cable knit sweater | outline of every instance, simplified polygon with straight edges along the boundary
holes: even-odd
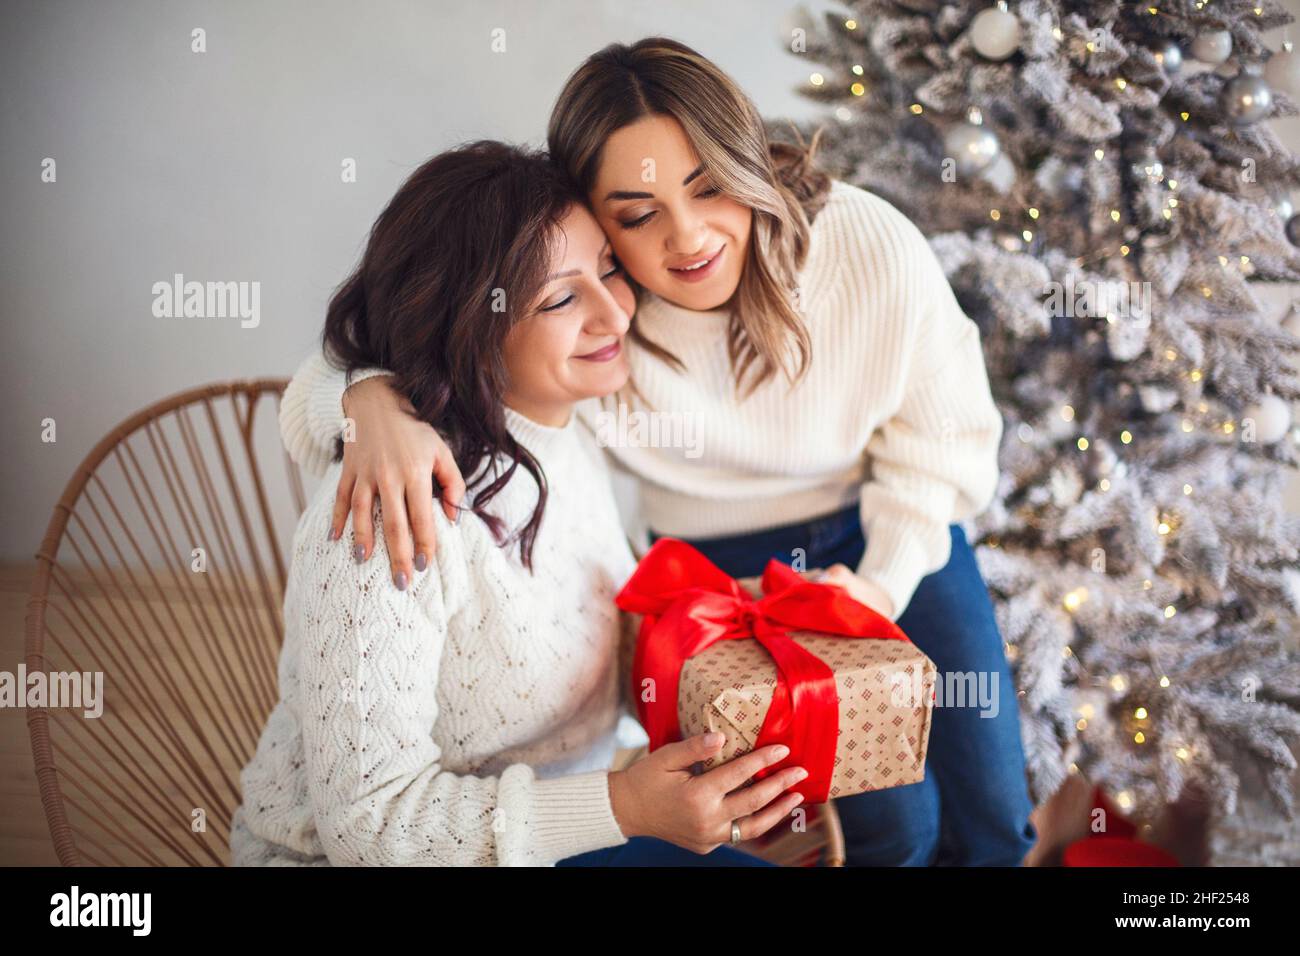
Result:
[[[561,858],[626,841],[611,810],[608,781],[620,708],[618,673],[620,621],[612,600],[634,565],[615,507],[603,456],[574,418],[565,428],[546,428],[507,410],[509,430],[542,463],[550,494],[536,542],[532,575],[519,563],[517,547],[501,548],[479,517],[467,512],[455,526],[436,508],[438,545],[430,566],[402,592],[391,581],[379,503],[376,507],[374,555],[361,565],[352,558],[351,518],[340,541],[327,540],[340,465],[332,463],[297,528],[285,598],[285,640],[279,663],[280,695],[252,759],[242,772],[243,799],[231,831],[235,865],[420,864],[445,865],[551,865]],[[537,488],[521,468],[488,507],[515,529],[531,514]]]
[[[635,321],[650,339],[666,347],[685,363],[680,372],[635,345],[629,349],[633,379],[659,420],[643,419],[640,434],[592,401],[579,407],[582,419],[619,463],[638,479],[643,523],[660,534],[701,538],[737,534],[803,521],[858,503],[868,546],[856,571],[881,586],[892,599],[895,619],[905,610],[921,578],[947,564],[950,553],[949,525],[982,511],[995,492],[1002,419],[992,399],[976,324],[963,313],[929,244],[914,224],[884,198],[842,182],[834,182],[828,203],[813,222],[809,255],[799,277],[798,302],[811,337],[812,357],[809,374],[792,390],[780,375],[743,400],[737,396],[726,348],[727,309],[705,312],[684,309],[654,295],[643,294]],[[308,461],[328,455],[340,425],[344,376],[318,355],[302,367],[285,395],[284,438],[295,460]],[[675,447],[656,447],[656,433],[673,438]],[[384,371],[370,368],[354,375],[352,382]]]

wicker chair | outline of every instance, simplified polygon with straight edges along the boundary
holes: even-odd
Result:
[[[27,718],[41,798],[58,858],[63,865],[223,865],[229,862],[230,817],[240,802],[239,771],[251,756],[276,699],[287,547],[306,501],[301,474],[278,442],[278,404],[287,380],[267,379],[208,385],[173,395],[128,418],[100,441],[77,469],[56,505],[39,551],[26,622],[26,672],[105,674],[101,716],[87,718],[79,708],[29,707]],[[778,862],[797,865],[842,864],[843,846],[836,816],[829,806],[809,809],[807,833],[769,836],[745,848]]]

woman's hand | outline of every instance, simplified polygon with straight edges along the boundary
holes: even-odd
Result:
[[[798,792],[781,796],[784,791],[808,775],[802,767],[789,767],[747,787],[741,786],[761,769],[784,759],[789,750],[782,745],[766,746],[699,775],[691,774],[693,764],[718,754],[724,741],[722,733],[697,735],[680,742],[669,744],[641,758],[625,770],[610,773],[611,808],[625,837],[642,835],[659,838],[703,855],[722,844],[730,844],[732,821],[738,822],[742,841],[764,834],[804,801]]]
[[[382,503],[384,530],[394,583],[402,590],[413,580],[413,570],[426,569],[436,546],[432,515],[434,477],[440,485],[442,507],[449,520],[456,521],[466,487],[450,450],[432,426],[416,418],[411,403],[391,389],[382,375],[359,382],[344,393],[344,412],[355,424],[354,441],[344,443],[343,464],[333,512],[331,538],[340,538],[350,510],[352,514],[356,561],[364,561],[373,553],[374,533],[371,513],[376,496]]]
[[[844,564],[836,564],[822,571],[805,572],[805,578],[812,581],[842,587],[848,592],[849,596],[880,614],[892,620],[894,610],[892,600],[884,590],[873,582],[856,574]]]

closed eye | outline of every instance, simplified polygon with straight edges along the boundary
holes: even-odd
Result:
[[[571,294],[563,300],[552,305],[541,308],[540,311],[545,312],[550,312],[555,311],[570,303],[574,300],[574,296]]]

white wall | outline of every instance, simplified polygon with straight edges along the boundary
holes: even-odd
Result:
[[[710,55],[748,90],[766,115],[811,116],[817,109],[792,92],[808,69],[783,49],[792,0],[469,2],[143,2],[35,2],[7,2],[0,31],[0,190],[3,202],[0,426],[9,441],[0,462],[0,559],[29,559],[39,542],[54,503],[79,460],[110,427],[144,405],[188,386],[233,378],[288,374],[315,343],[328,296],[356,259],[370,223],[406,174],[430,155],[458,141],[484,137],[541,142],[548,112],[566,76],[585,56],[609,42],[665,32]],[[238,319],[158,319],[152,313],[152,284],[179,272],[191,279],[261,282],[261,319],[258,328],[241,328]],[[347,156],[358,162],[359,182],[342,184],[339,164]],[[40,422],[50,416],[58,422],[58,442],[41,443]],[[48,156],[57,162],[57,183],[41,182],[41,163]],[[207,53],[189,51],[194,27],[206,29]],[[506,30],[506,53],[491,52],[491,30]]]

